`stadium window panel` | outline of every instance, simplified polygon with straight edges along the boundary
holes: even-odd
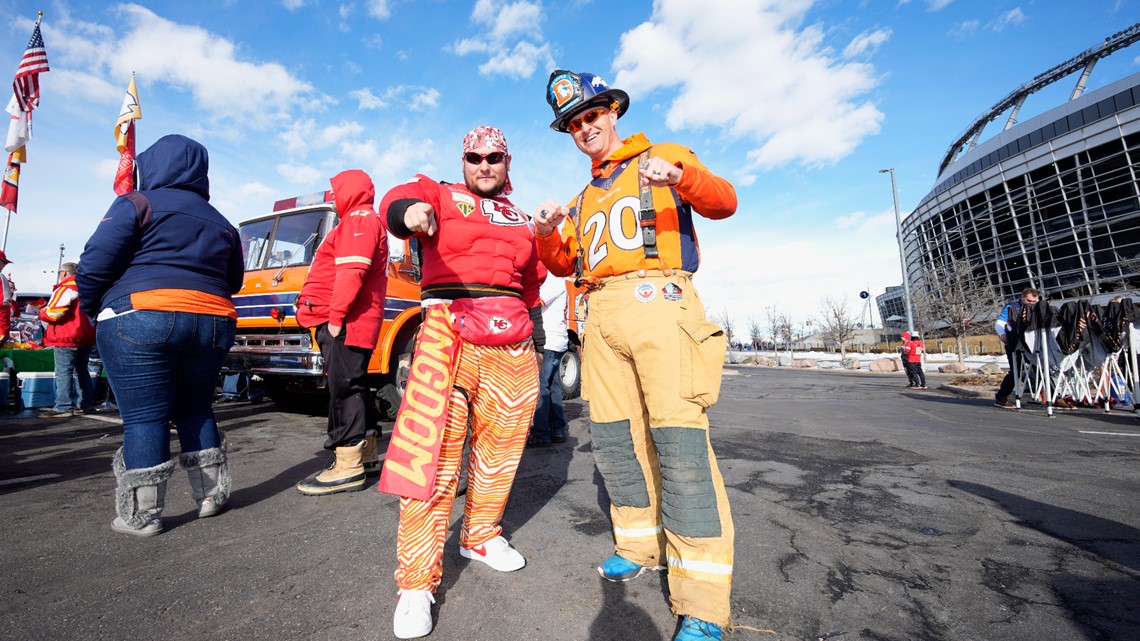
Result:
[[[1054,134],[1051,138],[1062,136],[1070,130],[1067,118],[1062,118],[1051,124],[1054,130]]]
[[[1028,138],[1029,140],[1029,147],[1031,148],[1040,144],[1043,142],[1043,129],[1037,129],[1029,134]]]
[[[1113,97],[1114,105],[1114,112],[1119,112],[1129,108],[1136,104],[1134,102],[1132,91],[1128,90],[1117,94]]]
[[[1084,124],[1090,124],[1100,119],[1101,115],[1099,109],[1098,104],[1093,104],[1081,110],[1082,120]]]
[[[1098,102],[1097,106],[1100,118],[1104,118],[1114,114],[1116,111],[1114,97],[1109,97]]]
[[[1067,131],[1072,131],[1080,128],[1085,124],[1082,111],[1078,111],[1068,115],[1066,119],[1068,124]]]

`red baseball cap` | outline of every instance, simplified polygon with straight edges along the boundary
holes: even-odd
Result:
[[[12,263],[12,261],[7,258],[5,253],[1,250],[0,251],[0,261],[2,261],[6,263]]]

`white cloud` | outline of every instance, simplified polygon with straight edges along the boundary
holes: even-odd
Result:
[[[843,55],[848,58],[874,54],[882,44],[886,42],[892,34],[891,28],[885,28],[876,30],[872,32],[863,32],[853,39],[844,50]]]
[[[937,12],[943,9],[949,5],[954,1],[952,0],[928,0],[927,5],[929,11],[933,12]]]
[[[437,107],[441,93],[433,88],[410,86],[397,86],[386,89],[381,95],[376,95],[368,87],[351,91],[350,95],[358,101],[358,109],[365,110],[385,109],[397,104],[411,111],[423,111]]]
[[[541,3],[524,0],[509,3],[502,0],[477,0],[470,17],[471,21],[478,31],[474,36],[456,41],[447,49],[458,56],[493,53],[489,60],[479,66],[480,74],[486,77],[498,75],[517,78],[529,78],[540,65],[544,68],[552,68],[554,64],[549,45],[545,43],[541,27],[543,16]]]
[[[276,166],[276,170],[280,176],[292,184],[303,185],[313,184],[320,181],[325,177],[323,172],[314,166],[303,164],[281,163]]]
[[[666,124],[673,130],[711,126],[722,128],[729,138],[751,140],[756,146],[748,153],[752,168],[769,168],[795,161],[808,165],[831,164],[851,153],[864,138],[878,133],[884,116],[866,96],[878,83],[874,68],[867,63],[839,60],[824,40],[824,28],[818,24],[800,27],[812,3],[775,0],[697,3],[686,0],[658,0],[651,20],[623,34],[614,65],[618,70],[614,85],[641,97],[659,88],[673,88],[674,99],[666,107]]]
[[[988,28],[995,33],[999,33],[1009,26],[1018,26],[1025,22],[1027,17],[1018,6],[1001,14],[998,18],[988,25]]]
[[[319,107],[321,99],[311,85],[295,77],[280,64],[255,62],[242,59],[237,48],[231,41],[198,27],[178,24],[160,17],[148,9],[132,3],[116,6],[124,30],[117,34],[108,28],[65,18],[56,24],[53,42],[53,78],[65,76],[59,90],[74,98],[91,97],[96,93],[110,101],[120,100],[131,71],[137,71],[140,88],[152,83],[166,83],[189,93],[195,105],[215,120],[230,121],[249,127],[265,129],[287,118],[291,109],[306,106]],[[97,79],[106,76],[123,79],[123,87],[112,92]]]
[[[371,16],[380,20],[384,20],[390,17],[391,13],[391,4],[390,0],[367,0],[367,11]]]
[[[529,78],[541,62],[544,69],[554,67],[549,45],[536,46],[528,42],[518,42],[511,51],[501,51],[479,67],[480,74],[488,77],[496,75],[518,78]]]
[[[866,289],[875,297],[887,287],[902,284],[893,210],[868,216],[860,213],[837,217],[833,224],[812,229],[809,237],[794,230],[767,230],[762,240],[742,240],[729,217],[722,226],[718,221],[706,221],[701,228],[702,266],[694,279],[706,308],[717,314],[726,309],[739,325],[750,315],[758,319],[764,319],[764,308],[774,305],[798,322],[817,315],[824,298],[842,299],[845,295],[853,308],[859,302],[858,293]],[[848,227],[839,227],[840,220],[847,222]],[[879,323],[877,307],[873,313]],[[717,251],[707,251],[714,245]]]
[[[949,33],[952,37],[963,38],[972,35],[978,31],[981,25],[980,21],[976,20],[968,20],[954,24]]]
[[[295,11],[301,8],[306,4],[306,0],[282,0],[282,4],[287,10],[291,11]]]

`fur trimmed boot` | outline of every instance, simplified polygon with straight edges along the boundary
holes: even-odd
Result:
[[[179,464],[187,471],[192,490],[193,496],[199,507],[198,518],[204,518],[213,516],[223,511],[230,495],[231,483],[227,462],[227,442],[224,434],[219,429],[220,447],[179,454]]]
[[[362,460],[362,453],[365,446],[364,438],[354,445],[335,447],[335,460],[326,469],[314,476],[300,483],[296,487],[301,494],[312,496],[317,496],[342,492],[353,492],[363,490],[365,486],[366,476]]]
[[[377,431],[373,430],[368,430],[365,435],[364,446],[361,457],[364,470],[366,474],[374,474],[381,472],[381,463],[377,446],[377,442],[379,435]]]
[[[113,470],[117,480],[116,495],[116,508],[117,516],[110,525],[115,532],[144,537],[148,537],[161,533],[163,528],[161,519],[167,482],[173,473],[175,464],[172,459],[153,467],[126,470],[123,458],[123,451],[121,447],[113,456]]]

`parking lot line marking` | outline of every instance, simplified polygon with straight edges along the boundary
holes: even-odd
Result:
[[[82,418],[101,421],[110,423],[115,424],[122,424],[121,418],[114,417],[108,416],[102,416],[95,414],[84,414]]]
[[[1140,433],[1125,433],[1111,432],[1091,431],[1087,431],[1081,430],[1080,433],[1090,434],[1105,435],[1132,436],[1140,436]]]
[[[53,474],[48,474],[10,479],[0,480],[0,485],[8,485],[42,480],[60,477],[60,474],[51,473]]]

